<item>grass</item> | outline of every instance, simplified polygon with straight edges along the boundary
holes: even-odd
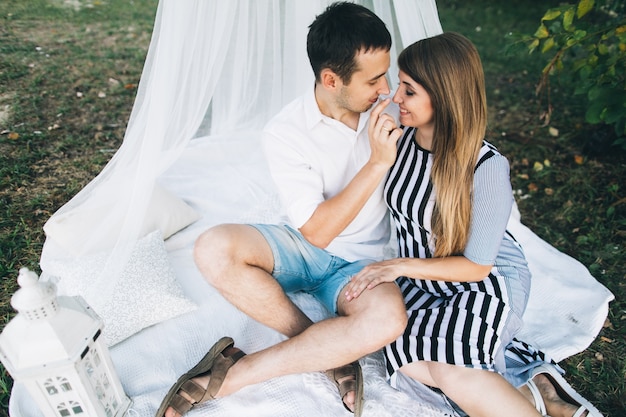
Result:
[[[44,239],[42,228],[45,220],[98,173],[122,142],[149,42],[157,0],[132,0],[82,1],[83,9],[64,8],[62,0],[3,0],[0,4],[0,210],[0,314],[6,323],[14,313],[8,302],[16,287],[17,270],[24,265],[39,272],[38,261]],[[587,350],[562,362],[572,385],[609,417],[622,417],[626,408],[626,294],[624,241],[626,234],[625,197],[626,159],[624,153],[606,145],[604,129],[587,126],[566,85],[553,82],[552,98],[554,109],[550,125],[545,125],[541,115],[547,103],[533,93],[543,64],[540,55],[506,53],[510,32],[533,33],[544,11],[559,1],[439,0],[438,6],[443,29],[458,31],[469,37],[479,48],[485,68],[490,108],[489,139],[508,157],[511,163],[511,176],[523,222],[556,248],[580,260],[615,295],[604,330]],[[0,366],[0,415],[5,415],[12,382]]]
[[[44,240],[42,227],[47,218],[97,174],[121,144],[150,40],[157,0],[130,1],[116,0],[81,2],[88,6],[77,10],[63,6],[62,0],[3,0],[0,4],[0,159],[0,288],[0,315],[7,321],[14,313],[9,304],[10,296],[15,292],[17,272],[22,265],[39,272],[38,261]],[[2,367],[0,378],[0,415],[6,415],[12,381]]]

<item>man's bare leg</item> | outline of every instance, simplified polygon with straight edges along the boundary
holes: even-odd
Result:
[[[232,304],[255,320],[289,337],[299,334],[312,324],[311,320],[292,302],[271,274],[274,266],[273,254],[269,245],[261,233],[252,226],[235,224],[217,225],[199,237],[194,248],[194,259],[200,271],[207,281],[213,286]]]
[[[402,296],[397,286],[392,283],[381,284],[351,302],[339,297],[338,306],[340,316],[313,324],[289,299],[269,273],[273,268],[273,261],[269,245],[257,230],[249,226],[230,225],[218,228],[203,244],[201,237],[196,248],[195,255],[201,271],[209,270],[210,282],[215,285],[229,301],[257,320],[291,337],[285,341],[261,351],[244,356],[229,369],[217,397],[229,395],[246,386],[284,375],[332,369],[352,362],[381,348],[397,338],[406,328],[407,317]],[[253,255],[243,260],[224,245],[225,252],[218,251],[210,258],[222,260],[209,266],[202,258],[202,247],[217,238],[225,242],[237,240],[256,249],[247,253]],[[230,268],[228,282],[240,281],[223,290],[224,281],[213,275],[220,270],[223,275]],[[232,244],[239,254],[247,254],[238,244]],[[199,384],[206,385],[210,377],[196,379]],[[354,395],[346,399],[347,405],[354,405]],[[274,305],[270,313],[262,311],[266,305]],[[167,417],[178,415],[172,409],[168,409]],[[293,313],[295,317],[276,317]],[[233,265],[232,259],[238,259],[239,265]],[[260,288],[267,291],[262,295]]]
[[[245,386],[261,382],[278,376],[331,369],[350,363],[368,354],[380,349],[397,338],[405,330],[407,317],[402,297],[396,285],[392,283],[386,283],[378,286],[350,302],[340,301],[340,316],[321,321],[310,326],[300,334],[261,351],[246,356],[237,362],[229,371],[217,396],[224,396],[234,393]]]

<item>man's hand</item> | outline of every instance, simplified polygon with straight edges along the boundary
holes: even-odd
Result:
[[[368,129],[368,133],[371,150],[370,163],[383,165],[387,168],[391,167],[395,161],[397,152],[396,147],[397,141],[402,133],[402,129],[398,128],[396,122],[392,116],[386,113],[383,113],[384,109],[388,106],[391,100],[388,98],[378,103],[371,112]]]

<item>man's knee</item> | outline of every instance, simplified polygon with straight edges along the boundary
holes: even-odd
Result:
[[[390,283],[374,288],[369,296],[366,304],[357,313],[359,323],[359,327],[363,332],[363,339],[367,343],[371,343],[371,350],[374,351],[394,341],[403,334],[407,326],[408,318],[403,299],[399,290],[395,285]]]
[[[226,271],[234,265],[237,261],[235,256],[237,252],[236,236],[233,232],[233,225],[219,225],[209,229],[201,234],[197,239],[195,243],[193,252],[194,260],[201,273],[209,283],[218,286],[222,277],[228,277]]]
[[[381,331],[386,343],[384,344],[388,344],[394,341],[405,332],[408,321],[408,317],[405,305],[402,297],[391,297],[389,300],[385,300],[386,304],[380,313],[379,320],[377,321],[379,329]]]
[[[262,234],[253,226],[240,224],[223,224],[211,228],[198,237],[194,246],[194,260],[200,271],[207,281],[215,287],[221,289],[230,286],[230,279],[241,279],[242,274],[251,272],[250,268],[258,268],[270,274],[273,267],[273,253],[268,243]]]

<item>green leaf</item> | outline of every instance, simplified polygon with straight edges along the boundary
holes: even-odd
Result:
[[[549,35],[549,33],[547,28],[545,25],[541,24],[539,28],[537,30],[534,35],[536,38],[543,39],[548,37]]]
[[[566,10],[563,16],[563,26],[566,31],[571,31],[575,28],[572,27],[572,25],[575,13],[574,9],[573,7]]]
[[[564,68],[563,61],[560,57],[556,59],[555,66],[556,67],[558,71],[563,71]]]
[[[590,77],[592,70],[592,68],[585,63],[585,64],[581,66],[579,72],[579,76],[583,81],[588,79]]]
[[[608,124],[615,124],[619,120],[624,117],[626,117],[626,110],[623,106],[617,105],[613,105],[608,107],[606,111],[603,115],[603,120]]]
[[[578,85],[577,84],[574,90],[574,95],[586,95],[588,92],[588,86],[581,84]]]
[[[604,110],[604,106],[599,103],[594,103],[589,106],[587,110],[585,115],[585,119],[588,123],[593,124],[599,124],[602,120],[602,114]]]
[[[535,52],[533,51],[539,46],[540,42],[540,40],[538,39],[534,39],[533,42],[528,45],[529,53]]]
[[[542,73],[542,74],[546,75],[546,74],[550,73],[553,68],[553,66],[551,62],[550,62],[543,68]]]
[[[617,73],[616,72],[614,63],[613,65],[610,65],[605,72],[606,75],[611,78],[615,78]]]
[[[626,117],[626,108],[623,104],[623,99],[620,97],[615,97],[615,92],[610,86],[597,86],[589,89],[588,96],[588,107],[585,116],[586,121],[592,124],[604,122],[608,124],[614,124]]]
[[[613,94],[613,90],[611,88],[600,86],[596,86],[589,89],[588,94],[588,99],[593,102],[598,101],[607,102]]]
[[[556,19],[557,17],[561,15],[561,11],[557,9],[550,9],[552,10],[548,10],[542,18],[541,20],[544,21],[548,21]]]
[[[544,53],[548,51],[554,47],[555,43],[554,39],[555,38],[551,37],[547,39],[546,39],[543,45],[542,49],[542,53]]]
[[[587,34],[588,33],[584,30],[576,30],[574,33],[574,39],[579,41],[583,39]]]
[[[589,11],[593,9],[594,4],[594,0],[581,0],[578,5],[577,10],[577,16],[579,19],[586,15]]]

